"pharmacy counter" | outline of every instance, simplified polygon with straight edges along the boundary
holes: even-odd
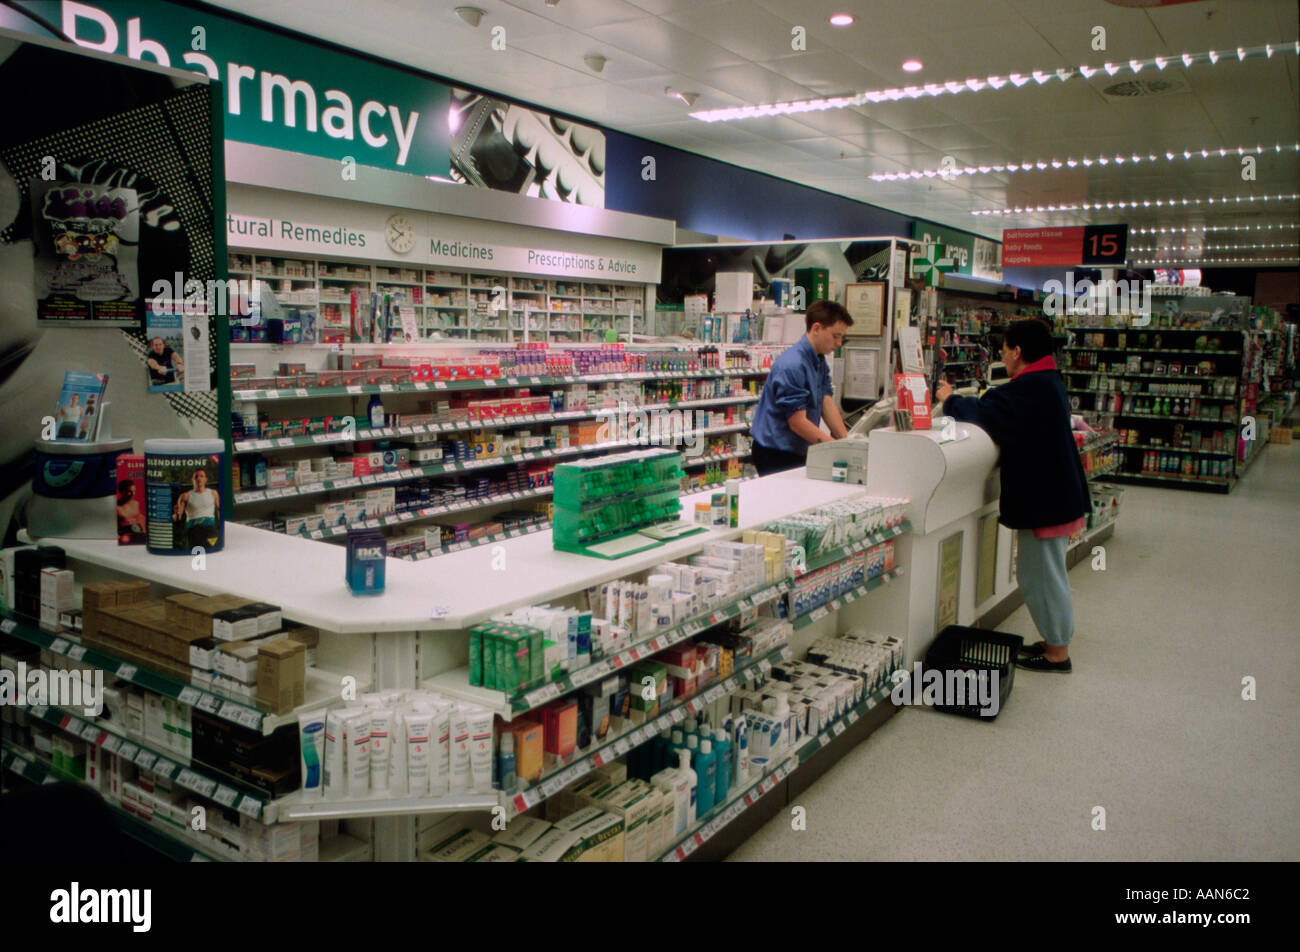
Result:
[[[334,633],[367,633],[465,629],[497,613],[528,604],[540,604],[698,552],[709,541],[738,539],[742,532],[799,511],[863,493],[863,487],[805,479],[803,469],[742,482],[740,486],[740,526],[735,529],[712,529],[613,561],[553,550],[550,530],[421,561],[387,560],[385,593],[370,597],[353,596],[345,585],[345,547],[227,523],[226,546],[202,559],[150,555],[143,547],[120,547],[110,540],[47,539],[42,541],[62,547],[70,558],[177,588],[206,594],[229,593],[282,606],[284,617]],[[682,497],[683,513],[692,513],[696,502],[710,499],[710,491]]]

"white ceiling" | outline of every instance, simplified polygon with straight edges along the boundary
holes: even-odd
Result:
[[[1300,159],[1294,151],[1260,156],[1254,181],[1244,181],[1236,148],[1300,143],[1300,74],[1294,49],[1266,60],[1225,57],[1217,65],[1171,66],[1158,76],[1179,86],[1176,91],[1121,102],[1102,96],[1102,88],[1133,77],[1128,73],[989,91],[780,117],[705,123],[689,117],[689,107],[664,95],[665,86],[700,94],[695,110],[737,106],[1086,64],[1297,42],[1296,0],[1200,0],[1138,10],[1102,0],[757,0],[558,0],[467,0],[486,12],[477,30],[457,17],[452,0],[219,0],[219,5],[314,36],[633,134],[912,215],[998,237],[1002,228],[1127,220],[1132,226],[1298,222],[1296,201],[1184,209],[975,216],[972,210],[1080,202],[1300,193]],[[935,169],[949,155],[962,167],[1116,154],[1159,154],[1158,162],[876,183],[870,174]],[[1232,244],[1295,240],[1293,231],[1233,232]],[[1232,149],[1228,158],[1164,161],[1165,151]],[[858,22],[844,30],[828,25],[831,12],[855,13]],[[507,50],[491,50],[491,28],[505,26]],[[807,51],[791,50],[793,27],[806,27]],[[1091,50],[1094,26],[1106,27],[1106,52]],[[583,64],[589,52],[609,60],[599,75]],[[910,57],[924,61],[921,73],[904,73],[900,64]],[[1260,257],[1295,257],[1292,250],[1259,249]],[[1227,234],[1214,233],[1210,243],[1228,243]]]

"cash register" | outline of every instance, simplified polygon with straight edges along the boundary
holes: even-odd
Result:
[[[806,466],[808,478],[832,481],[865,484],[867,480],[868,435],[871,430],[890,424],[895,406],[894,398],[887,398],[878,401],[866,410],[850,430],[846,438],[812,445],[808,449]]]

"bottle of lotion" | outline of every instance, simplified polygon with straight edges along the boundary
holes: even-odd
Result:
[[[689,790],[688,826],[693,825],[696,819],[697,811],[698,780],[695,772],[690,766],[690,751],[684,748],[678,751],[679,765],[678,770],[680,775],[684,778]]]
[[[717,756],[713,749],[711,740],[706,738],[700,742],[699,750],[695,759],[695,768],[698,780],[697,807],[697,815],[704,816],[711,811],[715,802],[717,779]]]

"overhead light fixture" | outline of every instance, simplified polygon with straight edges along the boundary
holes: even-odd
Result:
[[[1055,157],[1045,160],[1032,160],[1004,166],[962,166],[945,171],[936,169],[947,177],[966,175],[987,174],[991,171],[1029,171],[1061,168],[1062,164],[1072,168],[1081,163],[1088,168],[1094,164],[1107,165],[1112,162],[1119,164],[1143,161],[1143,157],[1137,154],[1117,154],[1112,156],[1084,157],[1080,159]],[[1266,147],[1257,145],[1232,148],[1219,148],[1218,157],[1236,157],[1252,154],[1261,155],[1266,151]],[[1165,161],[1188,160],[1195,158],[1212,158],[1215,154],[1209,150],[1194,152],[1189,150],[1181,153],[1170,151],[1165,152]],[[893,173],[875,173],[870,176],[871,180],[879,182],[892,181],[908,177],[908,172]],[[1283,146],[1278,143],[1268,151],[1300,153],[1300,143]],[[1148,161],[1156,162],[1160,158],[1153,154],[1146,157]],[[927,174],[929,170],[921,170]]]
[[[834,13],[829,18],[829,22],[832,26],[839,27],[846,27],[852,25],[855,21],[854,15],[846,13]]]
[[[588,53],[583,58],[586,65],[594,72],[598,73],[602,72],[607,62],[607,58],[599,53]]]
[[[1055,207],[1040,205],[1022,209],[1026,213],[1044,213],[1070,210],[1133,209],[1150,207],[1153,202],[1147,199],[1099,202],[1081,202],[1076,205]],[[1225,196],[1217,199],[1213,197],[1203,198],[1160,200],[1172,204],[1177,200],[1186,205],[1213,205],[1217,202],[1223,204],[1243,201],[1240,196]],[[1300,201],[1300,193],[1280,193],[1275,195],[1246,196],[1245,200],[1255,202],[1283,202]],[[1010,209],[972,210],[971,215],[992,215],[997,216],[1013,214]],[[1019,215],[1022,210],[1017,208],[1014,213]]]
[[[1218,225],[1167,226],[1137,227],[1131,229],[1134,234],[1192,234],[1215,231],[1257,231],[1286,230],[1297,231],[1300,227],[1294,222],[1267,224]]]
[[[476,28],[479,26],[485,13],[483,9],[472,6],[459,6],[454,8],[454,12],[465,22],[469,25]]]
[[[676,99],[689,107],[693,106],[699,98],[699,93],[677,90],[671,87],[665,87],[664,94],[670,98]]]
[[[901,98],[906,94],[896,90],[867,90],[853,95],[824,98],[800,104],[804,107],[796,111],[789,102],[705,110],[693,113],[693,117],[705,122],[724,121],[830,108],[849,108]],[[1213,51],[1180,54],[1184,67],[1224,62],[1238,63],[1248,59],[1284,52],[1300,54],[1300,41],[1283,45],[1266,44],[1240,48],[1236,57],[1228,59]],[[1063,83],[1078,76],[1088,79],[1103,68],[1111,77],[1126,69],[1136,74],[1149,65],[1159,67],[1158,57],[1134,58],[1126,63],[1105,63],[1101,68],[1082,65],[1075,70],[1054,68],[1035,71],[1042,75],[1041,84],[1046,84],[1054,78]],[[1003,88],[1009,80],[1000,76],[988,76],[984,80],[974,79],[943,84],[943,91],[934,95],[970,93]],[[924,68],[920,60],[910,59],[901,64],[905,71],[914,72]],[[1030,80],[1025,74],[1017,73],[1010,79],[1018,88]],[[1167,57],[1159,57],[1166,62],[1172,61]],[[1031,69],[1029,76],[1037,77]]]

